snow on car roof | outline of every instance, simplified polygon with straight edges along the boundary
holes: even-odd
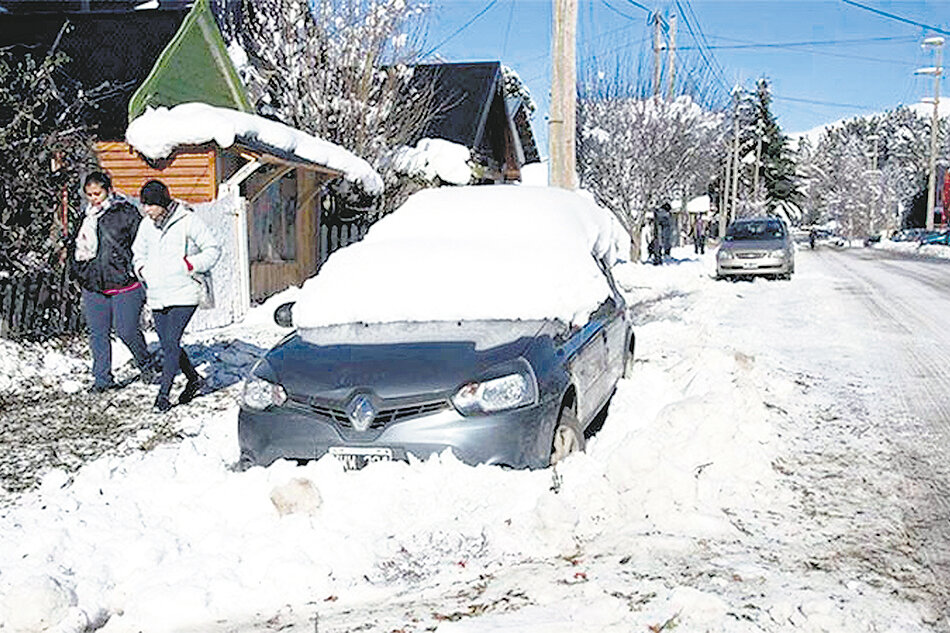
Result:
[[[423,190],[410,197],[404,205],[375,224],[361,241],[334,253],[316,276],[304,283],[294,309],[295,326],[305,328],[356,322],[371,323],[499,319],[558,319],[570,323],[581,323],[612,292],[594,258],[603,258],[612,263],[629,250],[626,234],[610,213],[579,193],[554,188],[505,185],[484,185]]]
[[[253,139],[288,152],[308,161],[342,172],[348,181],[360,183],[368,193],[377,194],[383,191],[382,178],[366,161],[340,146],[279,122],[231,109],[212,106],[204,103],[192,102],[169,107],[150,108],[130,123],[126,133],[127,142],[146,157],[153,160],[167,157],[180,145],[199,144],[214,141],[221,147],[230,147],[238,137]]]

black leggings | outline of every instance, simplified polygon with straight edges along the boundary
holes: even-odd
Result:
[[[153,317],[163,355],[159,396],[167,398],[170,393],[172,384],[179,367],[189,381],[194,381],[198,379],[198,375],[180,344],[183,332],[198,307],[190,304],[189,306],[172,306],[153,311]]]

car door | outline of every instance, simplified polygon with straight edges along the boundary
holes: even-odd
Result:
[[[601,268],[611,288],[613,295],[608,301],[604,312],[605,324],[603,332],[606,347],[605,352],[605,367],[602,376],[601,394],[604,400],[611,395],[616,384],[623,375],[627,344],[628,326],[626,315],[627,305],[612,275],[611,270],[607,262],[601,261]]]
[[[601,397],[601,389],[600,382],[606,362],[606,345],[603,332],[604,321],[593,316],[588,322],[572,334],[564,350],[569,356],[568,368],[577,391],[577,413],[582,425],[586,425],[597,411]]]

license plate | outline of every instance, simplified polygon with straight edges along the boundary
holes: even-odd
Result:
[[[758,267],[758,263],[756,262],[743,262],[743,267],[749,269]]]
[[[327,452],[337,458],[343,465],[345,470],[357,470],[371,463],[391,461],[393,458],[392,449],[388,448],[370,447],[330,447]]]

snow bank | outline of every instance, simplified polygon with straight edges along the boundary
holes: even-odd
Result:
[[[628,264],[616,268],[636,318],[637,361],[632,378],[621,381],[602,428],[583,453],[570,456],[555,469],[513,471],[491,466],[466,467],[447,452],[426,461],[378,464],[350,473],[331,457],[299,467],[284,461],[238,473],[229,468],[237,458],[236,407],[190,409],[183,441],[125,457],[99,458],[71,476],[58,470],[48,473],[41,488],[0,511],[0,629],[7,630],[198,631],[314,630],[353,630],[368,623],[376,630],[435,630],[439,633],[682,630],[749,631],[928,631],[920,604],[903,598],[866,569],[848,567],[847,549],[834,550],[840,534],[802,508],[800,490],[790,490],[781,460],[789,454],[789,437],[799,433],[813,443],[812,460],[837,439],[803,406],[816,398],[803,392],[788,364],[818,373],[810,347],[837,355],[834,338],[849,331],[863,353],[864,331],[847,322],[819,330],[777,298],[792,292],[827,325],[844,319],[826,299],[840,294],[834,280],[809,272],[805,256],[792,282],[718,283],[712,280],[713,253],[700,258],[674,248],[673,263],[658,267]],[[417,226],[381,222],[380,243]],[[836,398],[822,377],[810,382],[819,404]],[[828,568],[813,567],[815,542],[834,555]],[[575,225],[587,245],[599,244],[597,232]],[[838,514],[840,500],[830,487],[829,509]],[[782,337],[761,323],[786,323]],[[888,520],[870,511],[861,523]],[[497,220],[488,205],[485,232]],[[821,511],[820,494],[807,505]],[[849,535],[855,524],[843,515]]]
[[[151,108],[130,123],[126,132],[126,141],[146,157],[153,160],[167,157],[179,146],[214,141],[221,147],[228,148],[242,137],[278,148],[317,164],[342,172],[347,180],[359,183],[369,194],[380,194],[383,190],[383,179],[367,162],[344,148],[281,123],[255,115],[200,103],[187,103],[168,108]]]
[[[424,190],[415,194],[399,209],[375,224],[362,241],[332,254],[317,276],[305,282],[294,310],[295,325],[306,328],[354,322],[372,323],[472,319],[560,319],[568,323],[583,322],[611,291],[593,257],[605,257],[612,262],[624,253],[626,235],[611,214],[579,194],[558,189],[509,186],[476,186]]]

